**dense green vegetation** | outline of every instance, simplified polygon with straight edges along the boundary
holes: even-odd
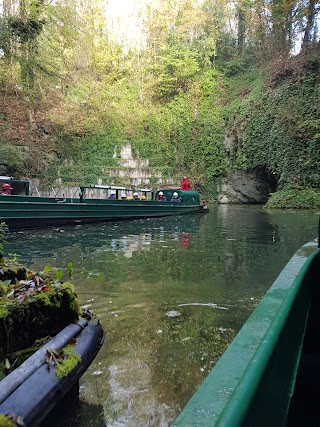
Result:
[[[320,83],[319,79],[320,57],[317,18],[319,7],[314,0],[303,2],[270,1],[267,5],[258,0],[249,3],[239,0],[232,9],[224,0],[185,0],[141,2],[140,14],[143,18],[143,31],[140,35],[141,43],[122,37],[117,39],[111,31],[111,15],[102,0],[58,1],[53,4],[44,0],[17,0],[5,5],[0,16],[0,85],[1,89],[0,112],[0,173],[21,176],[38,175],[45,184],[51,184],[59,176],[64,183],[77,184],[92,182],[101,176],[107,183],[106,168],[118,166],[120,148],[129,140],[135,157],[149,160],[150,166],[161,168],[163,176],[172,176],[178,183],[182,174],[187,173],[195,187],[214,196],[219,181],[228,170],[259,171],[280,190],[318,189],[320,182]],[[302,36],[300,53],[294,57],[291,50],[298,45],[298,33]],[[225,133],[231,135],[229,148],[225,144]]]
[[[320,209],[320,193],[312,189],[300,190],[296,189],[292,189],[287,191],[279,191],[272,194],[266,205],[267,208],[278,208],[309,209]]]

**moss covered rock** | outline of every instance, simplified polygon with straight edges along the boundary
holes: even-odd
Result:
[[[73,285],[69,282],[55,282],[48,277],[41,277],[31,273],[27,269],[17,268],[19,280],[11,271],[6,271],[4,276],[7,280],[1,282],[3,290],[0,300],[0,360],[4,360],[9,355],[14,352],[33,346],[34,342],[46,336],[54,336],[65,327],[69,324],[78,320],[80,310],[78,298],[74,290]],[[25,273],[21,279],[21,270]]]
[[[0,426],[3,427],[15,427],[17,426],[16,422],[15,422],[7,416],[3,414],[0,414]]]

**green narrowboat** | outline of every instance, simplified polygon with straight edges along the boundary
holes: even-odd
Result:
[[[246,427],[315,426],[320,425],[318,410],[318,394],[320,375],[320,253],[319,244],[310,242],[297,251],[280,274],[270,289],[210,373],[172,424],[173,427],[192,426]]]
[[[4,183],[9,183],[12,189],[10,195],[0,195],[0,221],[5,222],[11,229],[32,228],[53,225],[75,224],[157,217],[203,212],[207,212],[207,207],[200,199],[199,193],[195,191],[185,191],[178,189],[164,189],[154,192],[149,189],[129,189],[125,187],[102,185],[95,185],[81,186],[72,197],[58,197],[58,193],[53,197],[42,197],[37,190],[35,196],[30,190],[30,186],[28,181],[13,180],[12,178],[0,177],[0,186]],[[167,201],[157,201],[158,195],[161,190],[165,196]],[[179,203],[170,201],[174,193],[178,193]],[[138,193],[139,199],[135,201],[132,197],[134,193]],[[126,193],[126,199],[121,199],[121,193]],[[110,198],[111,193],[114,198]]]

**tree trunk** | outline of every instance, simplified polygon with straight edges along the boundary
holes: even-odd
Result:
[[[274,51],[282,55],[289,54],[291,47],[292,20],[292,5],[290,0],[273,0],[271,7],[272,15],[272,24],[274,43]]]
[[[311,34],[312,28],[314,24],[315,14],[315,10],[316,0],[310,0],[309,3],[307,17],[306,15],[307,20],[302,46],[302,50],[306,51],[308,48],[310,44],[311,40]]]
[[[246,27],[245,18],[245,13],[240,4],[238,7],[237,13],[238,15],[238,51],[240,54],[242,53],[244,44]]]

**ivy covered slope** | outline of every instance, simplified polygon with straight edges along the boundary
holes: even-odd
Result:
[[[106,171],[108,167],[119,167],[120,148],[129,141],[132,147],[134,157],[148,160],[151,167],[159,169],[164,177],[169,176],[180,182],[183,173],[187,173],[195,186],[205,186],[211,176],[219,174],[225,170],[224,151],[224,134],[223,111],[219,104],[221,91],[219,85],[220,73],[212,68],[182,83],[176,90],[177,94],[167,94],[166,98],[147,99],[141,104],[135,93],[136,89],[130,80],[129,76],[113,84],[112,91],[118,93],[117,102],[113,104],[112,114],[99,107],[110,102],[110,89],[102,85],[95,97],[88,96],[85,105],[79,108],[69,104],[70,100],[64,100],[64,105],[60,108],[72,108],[77,118],[77,122],[81,129],[70,129],[70,123],[66,117],[58,116],[55,110],[49,119],[56,121],[54,128],[62,125],[63,135],[55,139],[58,154],[64,161],[52,162],[42,175],[43,180],[61,176],[63,183],[91,183],[102,177],[107,182],[108,178]],[[94,120],[94,125],[80,123],[85,115],[88,121]],[[183,85],[187,85],[188,90],[183,90]]]
[[[232,127],[238,137],[230,155],[231,168],[236,169],[251,170],[257,168],[265,174],[275,183],[276,193],[272,194],[266,207],[313,208],[320,208],[320,72],[320,61],[318,57],[308,58],[301,56],[277,63],[264,72],[251,70],[244,73],[237,69],[234,76],[228,80],[234,95],[239,95],[226,107],[227,126]],[[238,82],[238,91],[233,90]]]

